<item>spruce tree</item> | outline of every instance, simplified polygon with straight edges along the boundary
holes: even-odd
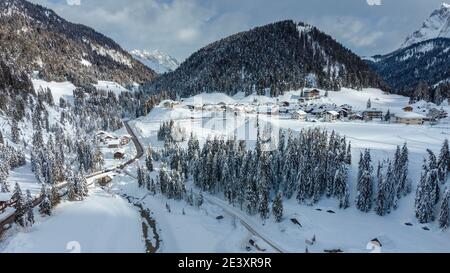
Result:
[[[35,222],[34,217],[33,202],[33,198],[31,195],[31,194],[30,190],[27,190],[26,193],[25,205],[26,219],[26,226],[31,227]]]
[[[50,216],[51,214],[52,206],[50,198],[48,194],[48,191],[44,184],[41,189],[42,202],[39,205],[39,212],[43,215],[45,215]]]
[[[449,213],[450,207],[449,209],[450,197],[450,190],[447,189],[444,194],[443,200],[441,204],[440,214],[439,219],[439,227],[442,229],[446,229],[449,227],[450,223],[450,217]]]
[[[20,187],[18,183],[17,182],[11,199],[15,201],[15,205],[14,207],[16,211],[15,214],[15,220],[14,220],[16,224],[22,227],[26,227],[26,218],[25,216],[26,212],[25,199],[23,195]]]
[[[152,151],[151,147],[149,146],[147,150],[146,161],[146,165],[147,169],[149,172],[153,172],[154,170],[153,164]]]
[[[280,192],[278,192],[273,202],[272,209],[276,222],[281,222],[283,217],[283,206],[282,193]]]
[[[365,150],[364,155],[365,156],[361,156],[361,160],[359,164],[360,166],[359,168],[360,172],[358,176],[357,187],[357,194],[356,205],[359,210],[364,212],[368,212],[372,207],[373,184],[372,173],[370,150]]]
[[[19,144],[20,140],[20,130],[18,124],[18,122],[14,119],[13,119],[11,127],[11,139],[13,143],[18,144]]]
[[[438,161],[438,178],[440,182],[440,183],[444,184],[447,180],[450,163],[450,154],[448,140],[446,139],[443,144],[440,153]]]
[[[3,193],[10,192],[10,188],[9,184],[7,180],[9,169],[9,167],[6,162],[4,162],[0,160],[0,192]]]
[[[434,190],[428,178],[429,174],[429,170],[426,161],[424,161],[423,172],[420,179],[417,189],[416,193],[415,206],[415,211],[416,217],[420,223],[426,223],[434,221],[434,207],[435,205],[433,191]]]
[[[1,129],[0,132],[0,145],[4,145],[5,144],[4,141],[3,135]]]

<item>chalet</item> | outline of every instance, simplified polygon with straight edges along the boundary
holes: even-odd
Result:
[[[425,122],[424,121],[425,116],[412,112],[404,112],[396,114],[395,115],[395,122],[397,123],[411,125],[421,125]]]
[[[120,145],[123,146],[124,146],[130,143],[131,139],[131,136],[125,135],[126,136],[122,136],[120,139]]]
[[[383,117],[383,112],[380,110],[373,108],[372,109],[368,109],[364,111],[363,111],[362,115],[364,119],[365,120],[382,119]]]
[[[176,104],[178,104],[178,103],[172,100],[163,100],[160,104],[159,106],[163,108],[169,109],[173,109]]]
[[[355,121],[358,120],[364,120],[364,118],[361,114],[357,113],[354,113],[349,115],[349,120]]]
[[[112,181],[112,177],[108,175],[97,179],[96,182],[101,186],[105,186],[111,182]]]
[[[114,159],[119,160],[121,160],[125,158],[125,153],[120,151],[118,151],[114,153]]]
[[[307,113],[302,110],[297,110],[292,113],[292,119],[293,119],[301,121],[306,121],[307,115]]]
[[[404,113],[405,112],[413,112],[414,108],[410,105],[409,105],[403,108]]]
[[[280,103],[279,101],[279,106],[284,107],[289,107],[290,106],[290,102],[286,101],[281,101]]]
[[[320,98],[320,91],[316,89],[311,89],[313,90],[307,90],[303,92],[303,98],[305,98],[307,100],[312,100]]]
[[[339,117],[339,113],[335,111],[326,111],[324,114],[324,120],[327,122],[332,122],[336,121]]]
[[[110,149],[115,149],[119,148],[119,144],[109,144],[108,147]]]

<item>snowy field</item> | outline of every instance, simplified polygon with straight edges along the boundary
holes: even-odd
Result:
[[[83,202],[64,202],[56,207],[51,217],[41,217],[35,208],[36,222],[30,230],[9,230],[0,245],[0,252],[9,253],[68,253],[72,252],[91,253],[139,253],[144,252],[145,248],[142,236],[142,229],[140,217],[137,210],[123,198],[111,193],[106,192],[99,188],[91,187],[89,195]]]
[[[370,252],[365,248],[370,240],[377,238],[383,243],[383,250],[387,252],[448,252],[450,248],[450,232],[441,232],[435,222],[424,226],[418,223],[414,215],[414,206],[415,190],[420,176],[423,159],[426,154],[426,148],[438,153],[444,140],[450,136],[450,127],[444,123],[437,126],[390,124],[375,121],[371,122],[352,122],[318,123],[306,122],[270,116],[260,115],[261,128],[270,128],[277,133],[279,128],[292,129],[294,133],[304,128],[319,126],[328,130],[333,130],[347,137],[352,143],[353,164],[350,173],[351,201],[355,199],[355,184],[359,154],[362,149],[371,149],[374,164],[381,160],[393,157],[397,145],[402,145],[407,141],[410,154],[409,176],[413,183],[413,192],[401,200],[398,209],[384,217],[377,216],[373,211],[367,214],[359,212],[354,205],[346,210],[339,210],[337,199],[324,199],[313,207],[298,205],[295,199],[285,202],[285,220],[277,225],[272,217],[263,225],[259,217],[245,216],[289,252],[304,252],[306,247],[305,240],[310,240],[315,235],[318,243],[308,249],[313,252],[322,252],[326,249],[341,249],[347,252]],[[185,108],[166,109],[156,108],[147,116],[132,122],[135,126],[138,134],[144,143],[150,143],[153,147],[162,148],[163,143],[157,141],[157,132],[162,121],[172,119],[180,127],[185,129],[188,135],[192,132],[198,137],[201,143],[211,136],[221,136],[228,137],[235,136],[239,139],[246,139],[249,147],[253,146],[256,139],[256,115],[235,116],[234,114],[226,113],[191,111]],[[338,93],[330,92],[329,97],[320,99],[339,104],[349,103],[356,109],[365,109],[367,101],[370,98],[374,107],[398,113],[408,102],[408,98],[395,95],[388,95],[374,89],[369,89],[362,92],[348,90]],[[184,103],[189,104],[200,101],[210,103],[229,102],[235,99],[222,95],[208,94],[185,100]],[[251,98],[239,98],[240,102],[254,102],[255,98],[265,102],[273,99],[253,95]],[[292,224],[289,218],[298,218],[302,224],[302,228]],[[333,210],[335,215],[326,211]],[[243,251],[237,247],[234,251]],[[423,230],[425,226],[431,231]],[[404,225],[410,222],[413,226]]]

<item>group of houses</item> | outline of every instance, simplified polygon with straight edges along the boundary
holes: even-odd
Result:
[[[96,135],[98,139],[103,145],[109,149],[113,149],[115,150],[114,155],[114,159],[120,160],[125,158],[126,155],[122,148],[130,143],[132,139],[130,135],[123,135],[119,137],[107,132],[101,131],[99,131]]]
[[[338,106],[332,103],[327,103],[317,100],[321,98],[321,92],[315,89],[301,91],[300,95],[292,95],[288,98],[272,100],[259,100],[255,98],[252,103],[229,103],[221,102],[214,104],[188,105],[178,102],[169,100],[161,102],[160,107],[171,109],[178,107],[183,107],[193,111],[231,112],[236,115],[243,114],[254,114],[286,117],[301,121],[310,121],[314,122],[319,121],[329,122],[342,121],[363,121],[382,120],[390,122],[411,125],[420,125],[426,122],[435,123],[439,120],[448,117],[448,113],[441,109],[433,108],[422,109],[423,113],[414,112],[414,107],[409,105],[405,107],[397,113],[382,112],[383,110],[375,108],[370,108],[355,111],[351,105],[346,104]]]

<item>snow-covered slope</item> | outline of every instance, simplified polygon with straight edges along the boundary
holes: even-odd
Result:
[[[429,18],[425,20],[421,28],[416,31],[409,36],[402,45],[401,48],[405,48],[410,46],[413,44],[436,38],[450,38],[450,4],[443,3],[440,8],[434,11]]]
[[[173,71],[180,65],[178,61],[173,57],[165,53],[158,50],[154,50],[150,51],[146,50],[134,50],[130,52],[134,58],[138,60],[148,67],[153,70],[159,74],[161,74]]]

